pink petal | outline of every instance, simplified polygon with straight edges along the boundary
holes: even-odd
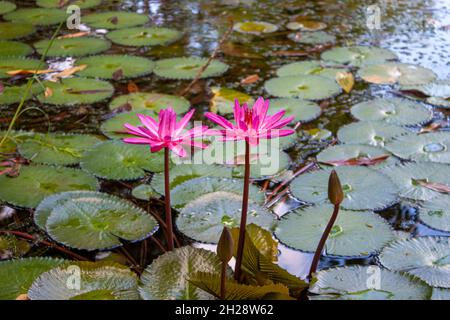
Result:
[[[272,128],[271,127],[272,125],[278,121],[284,116],[286,112],[285,110],[281,110],[273,115],[266,117],[266,119],[262,127],[266,129]]]
[[[151,152],[157,152],[161,150],[161,149],[165,147],[165,144],[161,142],[160,143],[156,143],[152,145],[151,146]]]
[[[236,99],[235,98],[234,104],[234,108],[233,108],[235,123],[238,124],[238,122],[241,116],[242,110],[241,112],[241,107],[238,100]]]
[[[169,150],[170,149],[176,154],[180,157],[185,157],[187,153],[186,152],[184,148],[179,144],[174,146],[169,146]]]
[[[124,137],[123,142],[133,144],[151,144],[151,140],[150,140],[146,138],[125,138]]]
[[[146,137],[148,137],[148,134],[140,128],[138,127],[136,127],[127,123],[123,125],[127,130],[128,133],[131,134]]]
[[[184,134],[183,137],[199,137],[204,135],[208,132],[209,128],[206,126],[198,126],[191,129]]]
[[[281,128],[285,126],[293,120],[294,120],[294,116],[289,116],[291,117],[288,117],[279,121],[274,124],[273,124],[271,128],[266,128],[269,129],[277,129]]]
[[[208,129],[205,133],[205,135],[210,136],[221,136],[226,134],[227,130],[222,130]]]
[[[225,128],[232,129],[233,127],[233,125],[226,119],[225,118],[211,112],[207,112],[205,115],[205,117],[221,126]]]
[[[193,109],[191,110],[183,116],[184,117],[180,120],[176,126],[176,130],[174,134],[176,136],[178,136],[186,126],[190,120],[193,115],[195,111],[195,109]]]
[[[139,114],[137,115],[143,125],[146,127],[156,136],[158,135],[158,126],[155,121],[155,120],[148,116],[141,114]]]
[[[260,136],[260,137],[265,139],[269,139],[286,136],[290,135],[295,133],[295,130],[290,129],[286,129],[284,130],[271,130],[265,133],[264,136]]]
[[[259,97],[256,101],[253,106],[253,112],[257,114],[258,114],[262,111],[261,110],[264,106],[264,99],[261,97]]]
[[[192,140],[186,140],[182,142],[184,143],[182,144],[185,144],[196,147],[203,149],[207,148],[209,145],[201,143],[203,142]]]

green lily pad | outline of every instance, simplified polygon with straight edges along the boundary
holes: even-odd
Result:
[[[383,249],[379,258],[381,264],[390,270],[395,271],[400,271],[416,277],[424,281],[431,286],[436,287],[450,288],[450,239],[443,237],[419,237],[408,239],[395,241]]]
[[[450,166],[445,164],[431,163],[407,163],[403,165],[384,168],[382,170],[383,173],[391,178],[394,183],[399,187],[399,196],[414,200],[430,200],[440,195],[440,193],[424,186],[422,182],[447,185],[450,186],[450,178],[448,173],[450,172]]]
[[[333,43],[336,41],[336,37],[334,35],[327,33],[323,31],[314,31],[316,32],[312,32],[292,33],[287,36],[291,40],[297,43],[306,44],[316,45],[318,44]]]
[[[294,98],[277,98],[270,100],[270,110],[271,114],[275,114],[275,113],[284,109],[286,112],[285,116],[295,116],[294,121],[302,123],[312,121],[316,119],[321,115],[322,111],[320,107],[315,103],[311,101]]]
[[[128,268],[120,264],[107,262],[78,262],[68,266],[59,266],[41,274],[33,283],[28,291],[28,295],[31,300],[139,300],[138,287],[138,277]],[[74,274],[79,275],[79,288],[72,284]]]
[[[389,179],[390,175],[386,176],[372,169],[359,166],[334,167],[339,176],[345,197],[341,207],[351,210],[376,210],[383,209],[397,202],[398,187]],[[294,179],[290,186],[291,191],[294,196],[299,199],[307,202],[316,204],[328,202],[328,180],[332,169],[323,169],[323,170],[306,173]]]
[[[327,26],[327,24],[323,22],[310,19],[307,17],[298,16],[300,17],[294,17],[293,21],[289,22],[286,26],[289,30],[293,30],[312,31],[317,31],[325,29]]]
[[[391,124],[402,125],[417,125],[425,123],[432,119],[432,111],[423,106],[422,104],[408,100],[399,98],[394,98],[386,99],[378,98],[375,99],[359,103],[355,105],[351,108],[351,113],[356,119],[364,121],[375,121],[379,120]]]
[[[233,25],[233,30],[240,33],[250,34],[254,34],[259,35],[265,33],[270,33],[274,32],[278,30],[277,26],[273,24],[261,21],[247,21],[245,22],[240,22]]]
[[[87,65],[87,68],[79,72],[78,75],[88,77],[119,80],[126,78],[133,78],[145,75],[151,73],[154,66],[154,62],[145,58],[136,56],[118,55],[98,55],[77,60],[76,65]]]
[[[332,62],[342,64],[359,67],[363,65],[368,64],[382,63],[389,60],[394,60],[398,57],[392,52],[386,49],[376,47],[364,46],[352,46],[350,47],[335,47],[322,53],[321,55],[321,59]]]
[[[8,105],[18,103],[23,99],[27,85],[13,86],[4,86],[3,90],[0,94],[0,105]],[[40,84],[36,83],[31,86],[28,96],[26,96],[25,101],[33,98],[44,91],[43,87]]]
[[[313,300],[425,300],[429,298],[431,290],[427,285],[420,281],[409,276],[380,268],[379,266],[352,266],[327,269],[319,272],[309,290],[312,293],[320,295],[308,297]]]
[[[320,100],[332,97],[338,95],[342,91],[340,86],[334,80],[324,77],[316,75],[299,75],[297,76],[289,76],[274,78],[265,82],[265,90],[271,95],[278,97],[287,97],[285,98],[294,97],[310,100]]]
[[[430,200],[424,201],[419,210],[419,219],[424,223],[430,227],[439,230],[443,231],[450,232],[450,208],[448,204],[450,203],[450,196],[443,194]]]
[[[140,47],[141,46],[147,46],[168,45],[178,40],[182,37],[182,33],[180,31],[173,29],[157,27],[137,27],[133,28],[128,28],[116,30],[107,33],[106,37],[112,41],[112,42],[120,45]]]
[[[351,144],[362,144],[382,147],[387,143],[398,137],[411,133],[411,131],[397,125],[387,123],[383,121],[360,121],[343,126],[338,130],[337,135],[339,142]]]
[[[189,281],[189,277],[198,272],[206,272],[216,274],[220,273],[222,263],[217,256],[213,252],[202,249],[189,246],[185,246],[180,248],[175,249],[160,256],[156,259],[147,267],[141,277],[141,283],[139,291],[144,300],[209,300],[215,297],[198,288]]]
[[[2,15],[6,13],[8,13],[15,10],[17,6],[13,3],[9,1],[0,1],[0,15]]]
[[[17,259],[5,261],[0,261],[0,300],[15,300],[20,294],[27,294],[29,288],[37,277],[43,273],[64,263],[65,260],[46,257],[33,257],[31,258]]]
[[[55,39],[48,50],[46,51],[50,44],[50,40],[41,40],[33,44],[37,52],[42,55],[47,51],[47,56],[52,57],[70,57],[79,57],[87,55],[95,54],[103,52],[109,49],[111,45],[109,41],[98,38],[92,37],[78,37],[76,38],[69,38]]]
[[[400,158],[409,160],[430,162],[445,163],[450,164],[450,132],[434,132],[430,133],[417,135],[418,134],[412,134],[400,137],[390,143],[386,144],[385,148]]]
[[[6,72],[23,69],[28,70],[46,69],[46,64],[44,63],[41,64],[39,60],[35,59],[29,59],[18,57],[8,57],[6,58],[2,58],[0,62],[0,78],[7,78],[13,76],[6,73]]]
[[[161,172],[164,168],[163,152],[155,153],[151,153],[148,145],[139,145],[127,144],[121,141],[104,141],[96,145],[84,154],[81,163],[81,167],[85,170],[98,177],[106,179],[117,180],[131,180],[143,177],[147,171],[156,172]]]
[[[365,256],[380,249],[395,237],[388,223],[382,218],[372,212],[365,211],[361,212],[357,212],[345,210],[340,210],[336,221],[326,242],[325,249],[326,255],[339,256]],[[276,237],[283,243],[298,250],[309,252],[315,252],[316,249],[324,230],[330,219],[333,211],[333,206],[329,205],[321,205],[307,208],[303,210],[298,210],[283,216],[275,232]]]
[[[8,21],[11,21],[21,23],[25,23],[35,25],[39,25],[46,26],[58,24],[65,21],[69,15],[63,10],[58,9],[30,8],[21,8],[17,10],[4,15],[3,18]]]
[[[52,90],[52,95],[45,97],[44,93],[38,96],[38,99],[43,103],[55,105],[64,105],[71,106],[79,104],[90,104],[104,100],[112,96],[115,88],[108,82],[96,79],[82,78],[75,77],[77,78],[65,78],[58,82],[45,81],[44,86]]]
[[[79,7],[81,9],[85,9],[92,8],[101,4],[102,0],[36,0],[36,4],[40,7],[47,8],[64,8],[70,5],[75,5]]]
[[[320,61],[302,61],[300,62],[293,62],[283,66],[276,70],[277,77],[289,76],[306,75],[317,75],[332,79],[333,81],[336,77],[336,73],[347,70],[342,68],[338,68],[324,67]]]
[[[176,113],[184,113],[189,109],[190,105],[189,101],[185,98],[173,95],[164,94],[160,93],[155,93],[137,92],[126,95],[122,95],[117,97],[113,99],[109,106],[111,110],[128,105],[130,106],[132,110],[148,110],[157,113],[162,109],[164,109],[168,107],[172,107]]]
[[[121,139],[127,137],[132,137],[132,135],[126,133],[126,129],[123,125],[127,123],[134,126],[143,125],[137,115],[142,114],[149,116],[154,117],[156,116],[154,112],[150,110],[141,110],[139,111],[135,111],[117,114],[116,116],[103,122],[100,128],[103,134],[112,139]]]
[[[241,216],[242,202],[242,196],[234,193],[222,191],[217,191],[203,195],[185,205],[177,218],[176,223],[178,230],[188,237],[197,241],[216,244],[218,241],[224,226],[231,228],[239,226]],[[266,229],[271,230],[275,229],[276,221],[275,216],[263,207],[251,201],[248,207],[247,223],[253,223]]]
[[[429,97],[433,97],[445,99],[450,99],[450,80],[436,80],[432,82],[420,85],[401,86],[401,90],[411,90],[418,91]]]
[[[134,12],[116,11],[110,12],[103,12],[90,14],[82,17],[82,22],[93,28],[112,29],[119,29],[132,27],[145,24],[150,20],[147,15],[139,14]]]
[[[36,31],[34,26],[31,24],[24,23],[6,22],[0,22],[0,39],[7,40],[21,38],[28,36],[32,34]]]
[[[142,200],[147,201],[151,198],[159,198],[160,194],[155,191],[150,184],[140,184],[132,189],[132,196],[138,199]]]
[[[366,65],[362,66],[358,73],[361,78],[368,82],[378,84],[391,84],[398,83],[401,85],[409,85],[426,84],[436,79],[436,75],[432,70],[416,65],[399,63],[387,62],[388,63]]]
[[[11,41],[0,41],[0,57],[24,56],[30,55],[33,51],[32,47],[26,44],[21,42]]]
[[[103,196],[98,197],[93,196],[89,197],[80,197],[66,200],[59,203],[53,208],[48,218],[45,226],[48,233],[53,239],[67,246],[74,248],[87,250],[106,249],[117,247],[122,245],[121,240],[134,241],[141,240],[154,233],[158,228],[157,222],[153,217],[131,203],[119,198],[113,199],[108,199]]]
[[[175,58],[163,59],[156,62],[154,73],[159,76],[164,78],[173,79],[186,80],[195,78],[200,70],[204,67],[208,60],[207,58],[191,57],[181,57],[179,58]],[[200,78],[216,77],[221,75],[227,71],[229,66],[228,65],[217,60],[212,60],[206,69],[201,74]]]
[[[17,145],[24,141],[26,139],[33,136],[34,132],[20,131],[22,130],[16,131],[14,130],[9,133],[4,142],[0,148],[0,153],[10,154],[18,152],[17,151]],[[4,132],[0,131],[0,139],[3,139],[6,133],[7,132]]]
[[[84,151],[90,148],[101,140],[92,135],[76,135],[54,134],[35,134],[31,139],[31,137],[19,144],[18,148],[21,155],[27,159],[29,159],[34,163],[62,165],[71,165],[79,163],[82,157]]]
[[[39,165],[33,166],[25,166],[20,169],[20,175],[17,177],[9,177],[5,175],[0,176],[0,200],[22,207],[34,208],[46,197],[52,194],[65,191],[80,190],[95,190],[99,187],[97,180],[81,170],[61,167],[55,167]]]

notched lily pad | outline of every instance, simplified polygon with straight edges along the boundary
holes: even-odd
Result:
[[[32,34],[36,31],[34,26],[31,24],[26,23],[6,22],[0,22],[0,39],[6,40],[13,39],[22,38],[28,36]]]
[[[329,50],[322,53],[321,58],[326,61],[330,61],[336,63],[359,67],[363,65],[368,64],[382,63],[389,60],[394,60],[398,57],[392,52],[386,49],[376,47],[364,46],[352,46],[350,47],[335,47]]]
[[[278,27],[275,25],[267,22],[259,21],[247,21],[245,22],[241,22],[234,24],[233,29],[233,30],[241,33],[258,35],[266,33],[270,33],[274,32],[278,30]]]
[[[109,106],[112,110],[126,106],[129,106],[133,111],[146,110],[152,111],[158,113],[161,109],[165,109],[168,107],[172,107],[176,113],[184,113],[189,109],[190,105],[189,101],[185,98],[173,95],[164,94],[160,93],[155,93],[137,92],[126,95],[122,95],[117,97],[113,99]]]
[[[81,8],[79,9],[85,9],[92,8],[101,4],[102,0],[36,0],[36,4],[40,7],[47,8],[65,8],[69,6],[70,5],[75,5],[79,7]]]
[[[6,13],[8,13],[15,10],[17,6],[13,3],[9,1],[0,1],[0,15],[2,15]]]
[[[26,89],[27,85],[13,86],[4,86],[3,90],[0,94],[0,105],[8,105],[18,103],[24,98],[26,101],[33,98],[37,95],[44,91],[41,85],[36,83],[31,86],[29,93],[25,96]]]
[[[82,22],[93,28],[110,29],[119,29],[132,27],[145,24],[150,20],[146,15],[140,14],[134,12],[116,11],[112,11],[110,12],[102,12],[86,15],[82,17]]]
[[[434,80],[438,76],[431,70],[417,65],[389,62],[388,62],[387,63],[366,65],[361,68],[358,73],[361,78],[368,82],[378,84],[391,84],[398,83],[401,85],[410,85],[425,84]]]
[[[195,78],[199,72],[205,65],[209,59],[196,57],[181,57],[179,58],[171,58],[159,60],[156,63],[154,73],[159,76],[164,78],[186,80]],[[215,77],[219,76],[227,71],[229,66],[228,65],[217,60],[212,60],[211,62],[201,75],[201,78]]]
[[[291,40],[297,43],[306,44],[316,45],[318,44],[333,43],[336,41],[336,37],[334,35],[327,33],[323,31],[316,31],[314,32],[300,32],[289,34],[288,37]]]
[[[107,33],[106,37],[114,43],[121,45],[128,46],[133,46],[137,47],[142,46],[146,46],[167,45],[172,43],[176,41],[182,37],[182,33],[179,31],[174,29],[155,27],[138,27],[134,28],[128,28],[116,30]]]
[[[30,46],[25,43],[14,41],[0,41],[0,57],[25,56],[30,55],[33,51],[33,50]]]
[[[51,40],[41,40],[33,44],[37,52],[42,55],[47,52],[47,56],[54,57],[78,57],[93,54],[100,53],[109,49],[111,45],[109,41],[98,38],[92,37],[78,37],[76,38],[70,38],[54,39],[50,47],[47,51]]]
[[[35,59],[30,59],[19,57],[9,57],[0,59],[0,78],[6,78],[14,76],[7,73],[11,71],[22,70],[31,70],[33,71],[46,68],[46,64],[44,63],[41,64],[39,60]]]
[[[13,22],[30,24],[35,25],[39,25],[46,26],[58,24],[65,21],[67,19],[68,15],[65,10],[56,9],[40,8],[21,8],[17,10],[4,15],[3,18],[8,21],[13,21]]]
[[[325,63],[321,63],[320,61],[303,61],[299,62],[295,62],[284,65],[275,71],[278,77],[288,76],[307,75],[317,75],[332,79],[333,80],[335,79],[338,72],[344,72],[348,69],[342,68],[336,68],[325,66]]]
[[[450,232],[450,209],[449,205],[450,201],[450,196],[447,194],[442,194],[430,200],[424,201],[422,205],[419,208],[419,219],[424,223],[430,227],[439,230],[443,231]]]
[[[141,114],[149,116],[154,117],[156,116],[154,112],[150,110],[142,110],[136,111],[122,113],[118,114],[102,123],[100,128],[103,134],[112,139],[120,139],[133,136],[126,133],[126,129],[123,125],[127,123],[134,126],[138,126],[142,125],[142,124],[137,114]]]

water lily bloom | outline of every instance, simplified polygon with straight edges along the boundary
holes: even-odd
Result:
[[[180,157],[185,157],[187,153],[183,146],[184,145],[202,148],[207,148],[204,144],[193,139],[204,135],[208,129],[206,126],[197,126],[185,132],[184,130],[195,111],[194,108],[190,111],[177,123],[177,113],[171,108],[166,109],[161,109],[158,116],[158,121],[155,121],[152,117],[140,114],[138,116],[143,126],[134,126],[129,124],[125,124],[126,132],[137,137],[127,138],[122,139],[124,142],[134,144],[149,144],[152,152],[157,152],[166,147],[171,150]]]
[[[236,98],[234,108],[234,113],[235,125],[223,117],[211,112],[207,112],[205,116],[212,121],[225,129],[219,130],[209,130],[208,135],[222,135],[222,141],[245,140],[251,145],[258,145],[260,139],[270,139],[294,134],[295,130],[289,129],[281,129],[294,119],[294,115],[283,119],[286,110],[282,110],[272,115],[267,114],[269,107],[269,100],[265,100],[260,96],[251,108],[246,104],[240,105]]]

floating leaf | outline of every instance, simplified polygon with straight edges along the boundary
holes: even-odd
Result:
[[[450,210],[449,206],[450,196],[447,194],[442,194],[437,196],[430,200],[424,201],[419,210],[419,219],[424,223],[432,228],[443,231],[450,232]],[[447,189],[447,193],[450,189],[450,185],[442,185]],[[438,192],[438,190],[433,190]]]
[[[89,26],[93,28],[110,29],[119,29],[132,27],[145,24],[150,20],[146,15],[133,12],[117,11],[112,11],[110,12],[103,12],[95,13],[83,16],[82,21]]]
[[[354,78],[352,73],[350,72],[338,72],[336,73],[336,77],[335,79],[337,82],[342,88],[346,93],[350,93],[354,85]]]
[[[222,229],[225,225],[229,228],[238,226],[240,220],[242,205],[242,196],[230,192],[218,191],[201,196],[185,205],[176,221],[178,229],[184,234],[190,238],[198,241],[210,243],[217,243]],[[273,229],[276,223],[275,216],[261,206],[251,202],[248,208],[248,223],[254,223],[269,230]]]
[[[24,56],[30,55],[33,51],[33,50],[30,46],[26,44],[21,42],[11,41],[0,41],[0,57]]]
[[[436,80],[427,84],[418,85],[402,86],[400,90],[413,91],[417,91],[429,97],[433,97],[445,99],[450,99],[450,80]]]
[[[0,175],[0,200],[19,206],[31,208],[35,207],[46,197],[52,194],[65,191],[80,190],[94,190],[98,188],[98,184],[97,180],[86,173],[80,170],[70,168],[45,166],[41,165],[25,166],[20,169],[20,176],[12,178],[5,175]]]
[[[63,78],[68,77],[80,71],[84,70],[87,66],[86,64],[81,64],[83,65],[80,65],[62,70],[62,71],[52,75],[50,80],[52,81],[56,81],[60,78]]]
[[[364,46],[353,46],[351,47],[335,47],[329,50],[322,53],[321,58],[326,61],[331,61],[335,63],[343,64],[348,65],[355,66],[359,67],[365,64],[369,64],[382,63],[389,60],[394,60],[398,57],[392,52],[386,49],[376,47]]]
[[[46,64],[44,63],[41,65],[40,61],[36,59],[29,59],[17,57],[10,57],[6,58],[2,58],[0,62],[0,78],[5,78],[13,76],[7,72],[18,70],[34,70],[32,71],[38,70],[42,68],[46,68]]]
[[[141,114],[149,116],[154,117],[156,116],[154,112],[150,110],[139,110],[141,111],[136,111],[121,113],[102,123],[100,128],[103,134],[112,139],[121,139],[127,137],[131,137],[131,135],[126,133],[126,129],[123,124],[130,124],[134,126],[142,125],[142,124],[137,114]]]
[[[17,10],[4,15],[3,18],[6,20],[21,23],[46,26],[58,24],[65,21],[69,15],[64,10],[43,8],[21,8]]]
[[[167,45],[176,41],[181,38],[182,34],[180,31],[172,29],[155,27],[137,27],[135,28],[129,28],[121,29],[113,31],[107,33],[106,37],[114,43],[121,45],[128,46],[146,46]]]
[[[313,20],[307,17],[303,17],[299,16],[300,17],[296,17],[293,21],[289,22],[286,26],[289,30],[313,31],[317,31],[325,29],[327,26],[327,24],[323,22]]]
[[[60,39],[75,38],[82,37],[86,35],[88,35],[91,33],[88,31],[82,31],[80,32],[70,33],[63,35],[57,37],[56,39]]]
[[[240,22],[235,24],[234,23],[233,30],[241,33],[259,35],[265,33],[270,33],[274,32],[278,30],[277,26],[273,24],[261,21],[248,21],[244,22]]]
[[[109,106],[111,110],[114,110],[128,104],[130,105],[132,110],[148,110],[157,113],[162,109],[169,107],[169,106],[173,108],[176,113],[184,113],[189,109],[190,105],[189,101],[182,97],[172,95],[157,93],[136,92],[126,95],[119,96],[112,100]]]
[[[278,77],[288,76],[309,75],[317,75],[325,77],[331,79],[336,79],[337,73],[346,69],[339,68],[335,68],[327,67],[323,66],[320,61],[316,61],[310,60],[312,61],[307,61],[295,62],[284,65],[275,71]]]
[[[254,74],[250,75],[241,80],[240,83],[245,85],[250,84],[252,84],[260,80],[261,79],[257,74]]]
[[[164,59],[156,61],[154,72],[157,75],[164,78],[175,79],[194,79],[204,67],[209,60],[205,58],[193,57],[181,57],[179,58],[174,58]],[[220,76],[228,70],[228,65],[217,60],[212,60],[200,76],[200,78],[204,78]]]
[[[442,108],[450,108],[450,100],[448,100],[436,97],[428,97],[426,100],[426,102],[432,105]]]
[[[436,74],[432,70],[419,66],[415,65],[391,62],[391,63],[376,64],[366,65],[361,68],[358,73],[361,78],[368,82],[378,84],[391,84],[398,83],[401,85],[408,85],[423,84],[431,82],[436,78]]]
[[[449,289],[437,288],[433,288],[432,293],[431,300],[450,300],[450,291]]]
[[[25,37],[34,33],[35,29],[33,25],[31,24],[26,23],[4,22],[0,22],[0,39],[4,39],[5,40],[21,38]]]
[[[152,187],[151,185],[145,184],[141,184],[132,189],[132,196],[138,199],[147,201],[151,198],[159,198],[160,194],[155,191]]]
[[[16,9],[16,5],[13,3],[9,1],[0,1],[0,15],[2,15],[6,13],[8,13],[15,10]]]
[[[377,266],[350,266],[346,267],[331,268],[318,273],[309,291],[314,294],[318,294],[320,296],[310,295],[308,299],[315,300],[423,300],[428,299],[431,293],[431,289],[422,282],[402,274],[383,269]],[[370,282],[370,277],[376,277],[380,280],[375,283]]]
[[[316,45],[314,44],[319,44],[334,43],[336,40],[335,36],[322,31],[318,31],[314,32],[300,32],[289,34],[288,37],[291,40],[297,43],[307,44]]]
[[[44,8],[61,8],[66,7],[70,5],[75,5],[79,7],[81,8],[79,9],[86,9],[91,8],[97,6],[101,4],[102,0],[36,0],[36,5],[37,5]],[[83,23],[85,18],[86,17],[83,17]]]
[[[73,38],[55,39],[51,45],[49,49],[48,48],[51,40],[41,40],[33,44],[37,52],[42,55],[47,52],[46,56],[55,57],[70,57],[78,57],[93,54],[99,53],[108,50],[112,44],[110,42],[99,38],[91,37],[81,37],[79,38]]]
[[[236,98],[240,104],[245,104],[243,103],[252,104],[255,100],[250,96],[246,94],[236,90],[222,87],[212,87],[211,89],[213,96],[210,102],[210,110],[215,113],[228,114],[233,113],[234,102]]]
[[[27,84],[19,86],[5,86],[0,94],[0,105],[6,105],[13,104],[21,102],[24,97],[26,101],[33,98],[39,94],[43,91],[41,84],[36,84],[32,85],[30,89],[29,94],[25,96]]]
[[[385,208],[393,204],[397,201],[398,187],[387,177],[393,177],[387,173],[387,176],[369,168],[354,166],[334,167],[340,179],[346,197],[342,203],[343,208],[351,210],[377,210]],[[325,169],[323,170],[306,173],[294,179],[290,186],[292,194],[297,198],[304,201],[317,204],[328,201],[328,181],[331,169]]]

